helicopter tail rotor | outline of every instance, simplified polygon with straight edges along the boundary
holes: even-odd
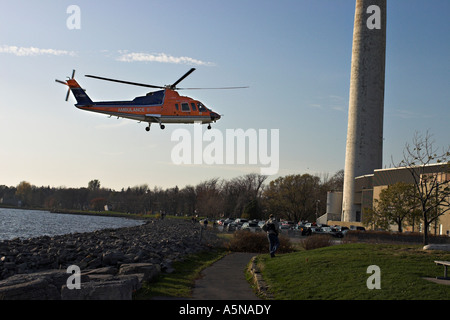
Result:
[[[69,86],[68,85],[67,81],[63,81],[56,79],[55,78],[55,82],[60,83],[64,85],[65,85]],[[66,95],[65,101],[69,101],[68,100],[70,94],[70,90],[71,92],[70,88],[69,88]],[[75,70],[73,70],[72,75],[72,77],[67,80],[70,80],[74,79],[75,74]]]

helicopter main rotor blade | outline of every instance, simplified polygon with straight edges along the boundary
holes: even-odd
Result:
[[[191,68],[189,71],[184,74],[184,75],[171,85],[170,86],[171,89],[176,89],[176,85],[179,83],[192,73],[192,72],[196,70],[195,68]]]
[[[226,89],[238,89],[249,88],[249,86],[240,86],[236,87],[224,87],[206,88],[175,88],[178,90],[206,90],[213,89],[211,90]]]
[[[97,76],[91,75],[84,75],[87,77],[108,81],[126,84],[145,87],[152,88],[162,89],[181,90],[192,90],[215,89],[237,89],[248,88],[248,86],[230,87],[226,87],[204,88],[177,88],[176,85],[186,78],[188,76],[194,71],[197,69],[193,68],[192,68],[187,72],[175,82],[173,84],[165,86],[159,86],[141,83],[127,81]]]
[[[126,81],[108,78],[101,77],[92,75],[84,75],[87,77],[103,80],[114,82],[121,83],[138,86],[153,88],[165,89],[165,87],[146,84],[133,82]]]

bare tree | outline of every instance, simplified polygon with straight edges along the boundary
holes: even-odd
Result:
[[[419,204],[422,213],[423,227],[423,245],[428,244],[428,232],[429,226],[441,216],[450,210],[450,145],[439,152],[439,148],[435,147],[432,139],[432,135],[428,132],[424,135],[420,134],[416,132],[413,138],[412,144],[406,144],[403,154],[403,159],[397,167],[404,167],[408,170],[412,177],[415,190],[414,196]]]
[[[221,194],[222,182],[217,178],[212,178],[212,179],[202,182],[195,187],[196,197],[196,210],[200,216],[209,217],[218,217],[222,214],[223,204],[223,198]]]

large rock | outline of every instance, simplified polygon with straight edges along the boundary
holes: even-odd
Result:
[[[106,266],[111,265],[115,265],[119,262],[124,260],[124,255],[122,252],[116,251],[109,251],[105,253],[104,253],[102,257],[103,266],[104,265]]]
[[[43,278],[38,278],[27,281],[0,287],[0,300],[56,300],[60,299],[60,294],[58,290],[54,285],[50,284]]]
[[[0,281],[0,299],[9,300],[59,300],[61,296],[60,293],[62,285],[65,285],[70,274],[66,273],[65,270],[51,270],[49,271],[40,272],[29,274],[21,274],[15,275],[4,280]],[[81,280],[82,281],[87,279],[82,277]]]
[[[105,281],[94,281],[83,283],[79,289],[70,289],[64,284],[61,290],[61,299],[64,300],[132,300],[132,293],[136,290],[140,288],[140,283],[139,276],[135,275],[128,275],[130,276],[123,277],[111,278]]]
[[[73,275],[62,270],[53,270],[31,274],[15,275],[7,279],[0,282],[0,300],[107,300],[128,300],[132,299],[132,293],[141,288],[143,282],[150,280],[157,276],[160,272],[160,266],[147,263],[139,263],[135,264],[129,264],[121,266],[120,270],[114,267],[105,267],[92,270],[85,272],[80,275],[80,287],[76,289],[73,283],[68,286],[69,277]]]
[[[143,281],[149,281],[153,279],[160,274],[161,270],[161,266],[150,263],[136,263],[132,264],[122,264],[119,270],[119,275],[142,274],[143,274]]]

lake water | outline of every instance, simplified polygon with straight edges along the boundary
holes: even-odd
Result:
[[[80,232],[90,232],[102,229],[135,226],[145,223],[140,220],[135,220],[117,217],[92,216],[84,215],[62,214],[57,214],[46,211],[12,209],[0,208],[0,240],[9,240],[15,238],[31,238],[46,235],[50,236]]]

